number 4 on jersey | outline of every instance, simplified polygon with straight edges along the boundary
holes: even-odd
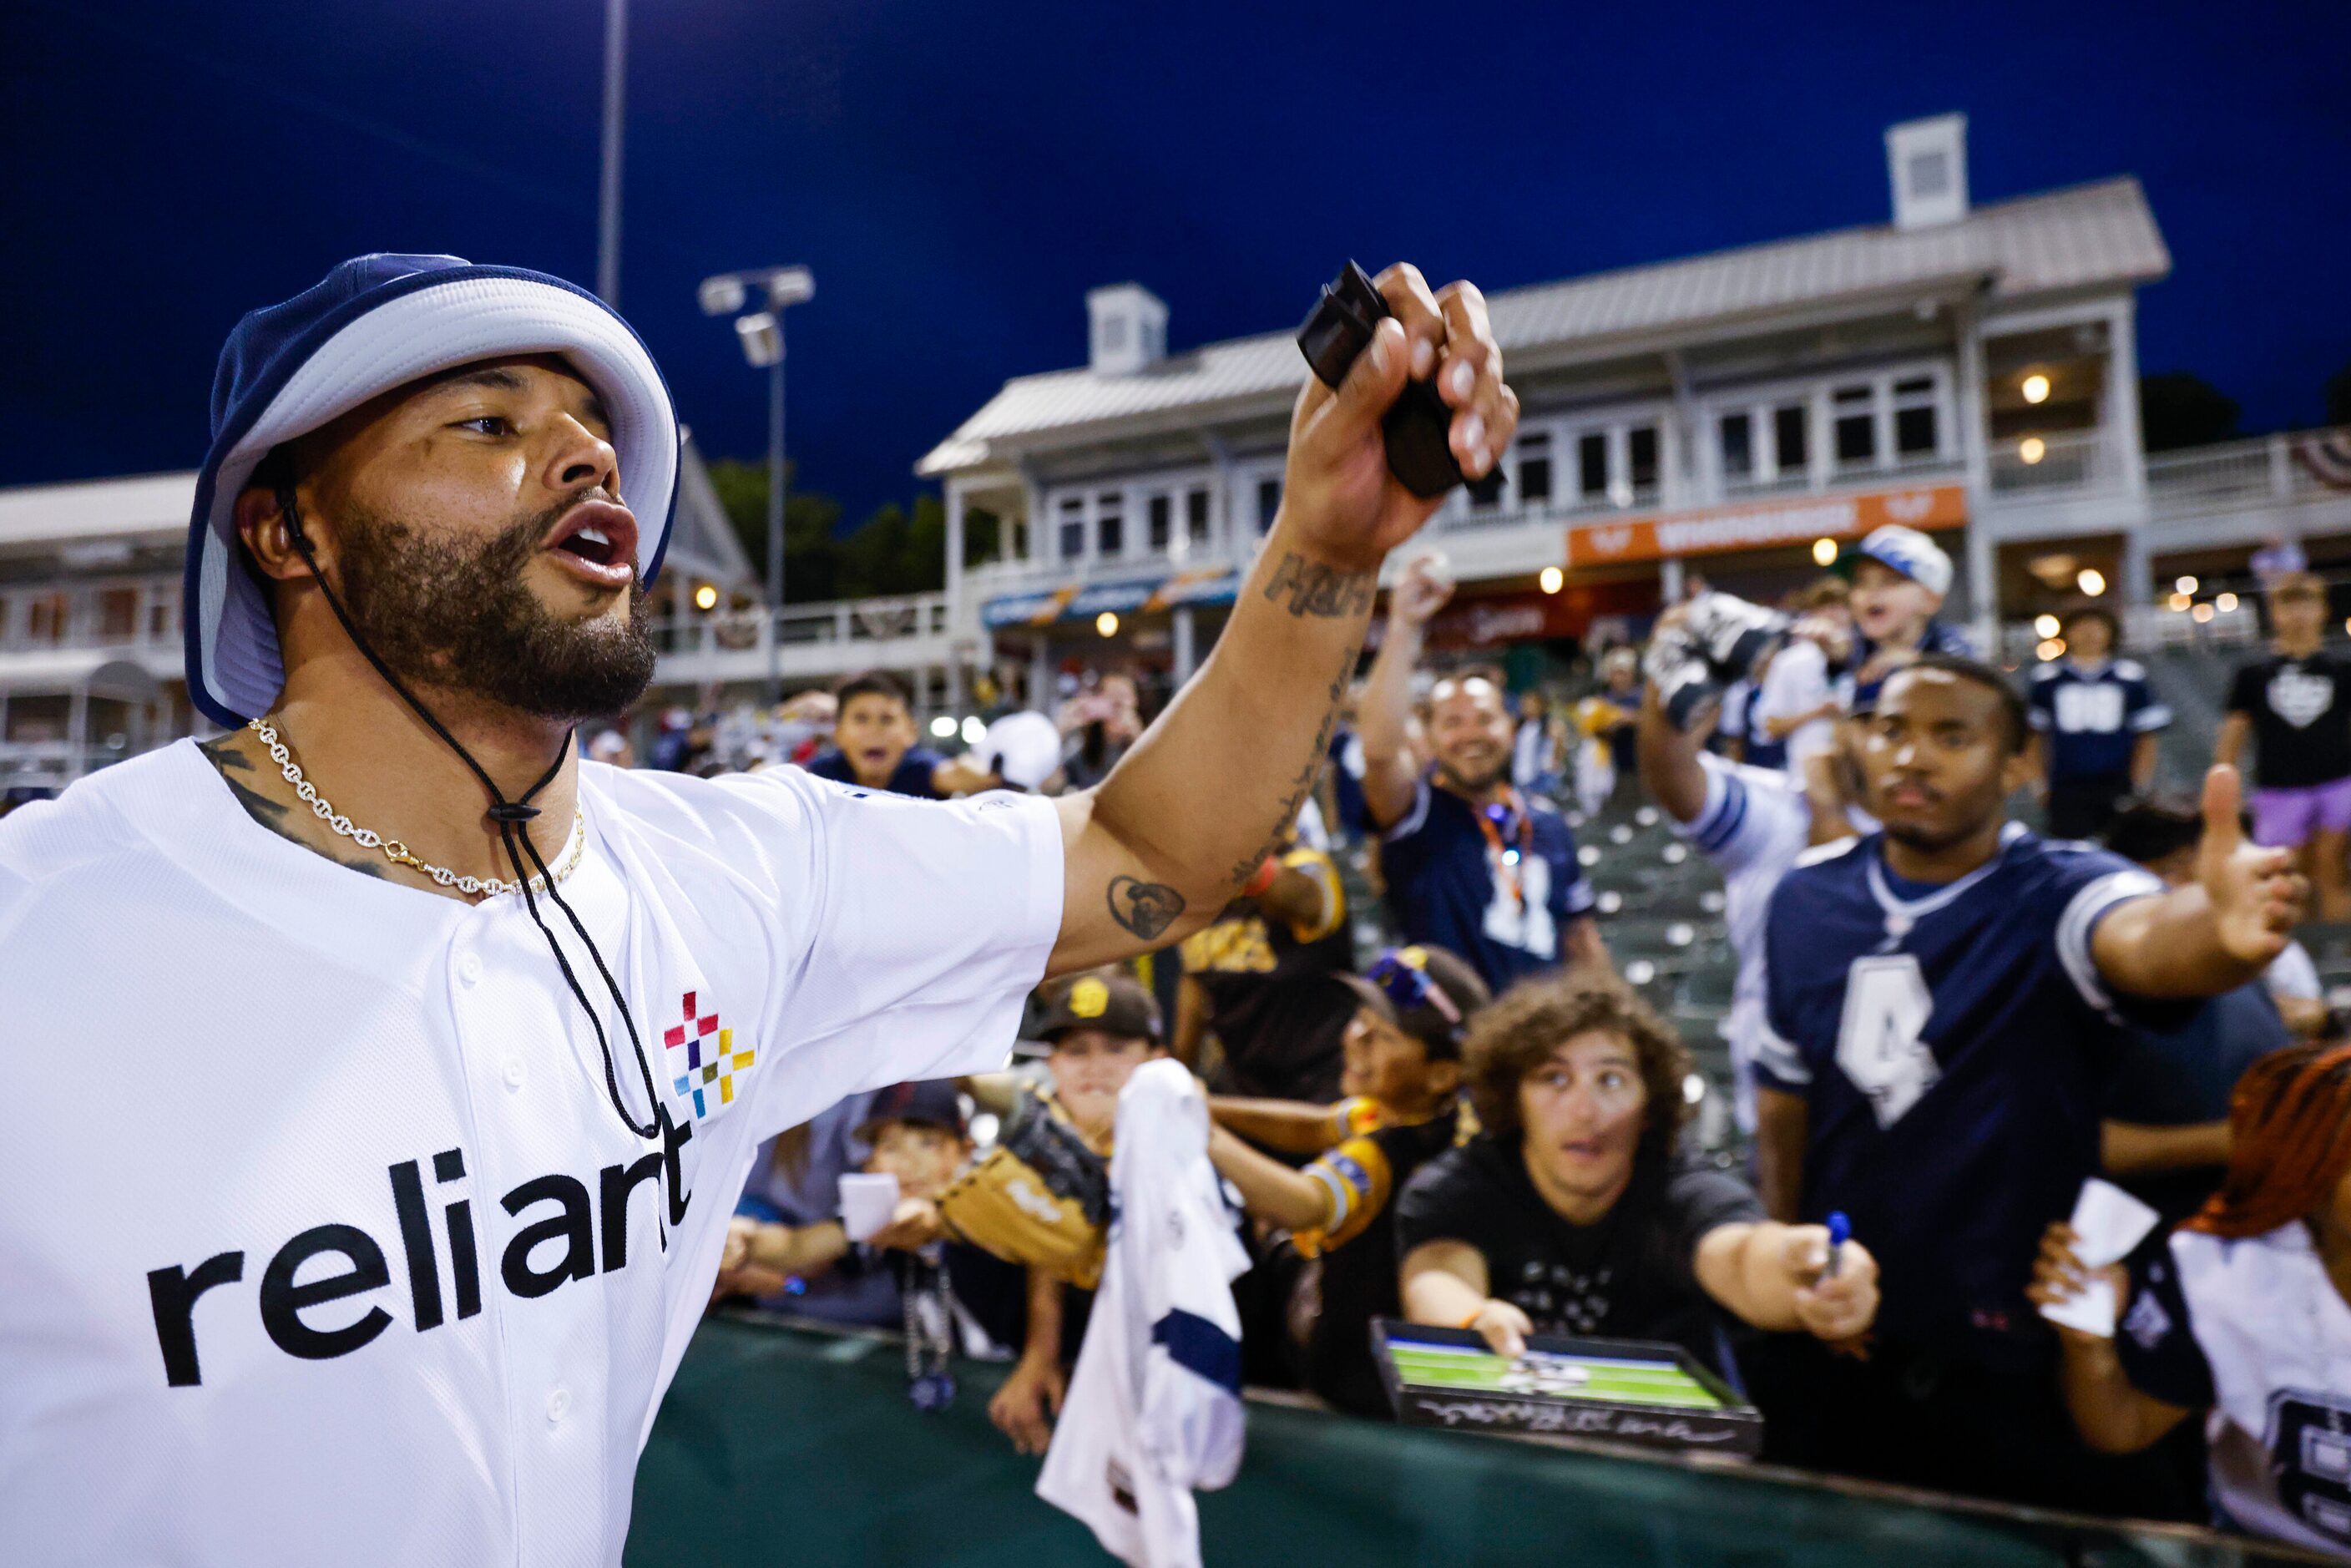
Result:
[[[1938,1078],[1940,1071],[1929,1047],[1919,1038],[1933,1009],[1932,998],[1916,957],[1908,954],[1868,956],[1855,960],[1850,968],[1835,1060],[1847,1077],[1869,1096],[1880,1128],[1889,1127],[1903,1116]]]

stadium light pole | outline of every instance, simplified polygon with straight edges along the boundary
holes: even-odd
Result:
[[[597,292],[608,306],[618,309],[622,209],[626,30],[626,0],[606,0],[606,18],[602,110]]]
[[[768,585],[770,629],[765,700],[770,707],[780,699],[782,626],[784,601],[785,430],[784,310],[813,298],[813,276],[806,267],[783,267],[715,276],[703,281],[697,294],[702,309],[708,316],[735,315],[735,329],[748,364],[769,371],[768,535]],[[760,308],[746,311],[755,288],[760,292]]]

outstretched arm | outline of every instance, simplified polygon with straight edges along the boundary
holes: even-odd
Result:
[[[1211,1124],[1207,1153],[1214,1168],[1238,1189],[1248,1214],[1291,1231],[1306,1231],[1328,1227],[1334,1217],[1332,1191],[1313,1177],[1253,1149],[1224,1127]]]
[[[1331,1106],[1273,1099],[1213,1095],[1207,1100],[1211,1117],[1219,1125],[1265,1147],[1287,1153],[1311,1155],[1332,1146],[1336,1140]]]
[[[2302,913],[2306,889],[2285,852],[2262,849],[2245,842],[2239,813],[2240,786],[2235,768],[2218,765],[2207,774],[2202,799],[2203,829],[2196,883],[2122,904],[2099,923],[2092,940],[2092,955],[2102,978],[2122,992],[2150,998],[2193,998],[2217,996],[2256,978],[2284,948]]]
[[[1433,297],[1416,269],[1397,266],[1377,280],[1392,311],[1335,392],[1310,378],[1294,408],[1282,506],[1212,655],[1098,789],[1058,800],[1065,853],[1063,915],[1049,970],[1065,974],[1161,946],[1205,925],[1258,868],[1315,783],[1360,651],[1383,559],[1433,515],[1443,498],[1416,498],[1388,473],[1380,421],[1412,375],[1430,375],[1451,410],[1450,449],[1471,477],[1487,474],[1515,432],[1518,401],[1505,385],[1481,295],[1461,282]]]

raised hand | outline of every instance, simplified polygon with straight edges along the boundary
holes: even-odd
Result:
[[[1432,381],[1453,414],[1448,443],[1465,475],[1474,480],[1491,471],[1515,434],[1519,400],[1502,381],[1501,357],[1492,337],[1482,296],[1473,285],[1458,281],[1433,295],[1416,267],[1399,263],[1374,280],[1395,315],[1383,320],[1339,387],[1332,390],[1310,375],[1294,409],[1283,507],[1315,556],[1333,565],[1374,571],[1387,552],[1415,533],[1445,499],[1416,497],[1388,472],[1380,420],[1410,379]]]
[[[1393,618],[1413,626],[1424,626],[1449,601],[1453,592],[1453,582],[1435,570],[1431,558],[1422,556],[1411,561],[1391,592],[1390,613]]]
[[[2229,956],[2249,964],[2265,965],[2283,950],[2303,914],[2307,895],[2306,881],[2294,872],[2290,852],[2250,844],[2244,837],[2241,814],[2241,779],[2235,768],[2220,764],[2208,770],[2202,793],[2203,834],[2198,853],[2197,878],[2210,904],[2217,938]]]

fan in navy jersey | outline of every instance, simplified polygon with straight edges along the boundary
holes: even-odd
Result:
[[[2062,622],[2066,653],[2034,669],[2029,700],[2036,763],[2046,786],[2049,831],[2055,839],[2088,839],[2103,832],[2126,797],[2145,792],[2154,779],[2158,732],[2170,723],[2170,711],[2153,694],[2144,667],[2130,659],[2115,659],[2119,626],[2111,612],[2093,606],[2073,610]]]
[[[2220,1523],[2340,1557],[2351,1557],[2351,1046],[2302,1046],[2266,1056],[2245,1074],[2231,1110],[2234,1146],[2225,1186],[2197,1217],[2103,1272],[2122,1308],[2113,1337],[2061,1328],[2064,1399],[2085,1440],[2108,1453],[2145,1450],[2194,1412],[2207,1418],[2212,1500]],[[2088,1283],[2070,1226],[2052,1225],[2036,1270],[2035,1301],[2066,1301]]]
[[[915,744],[917,733],[907,687],[886,672],[872,671],[852,677],[839,685],[832,748],[808,764],[810,773],[841,783],[923,799],[939,799],[991,787],[997,780],[970,763]]]
[[[1883,1265],[1884,1305],[1867,1361],[1813,1356],[1803,1406],[1780,1425],[1790,1457],[1855,1473],[2035,1502],[2149,1508],[2126,1470],[2105,1469],[2080,1446],[2053,1396],[2052,1337],[2023,1296],[2043,1228],[2096,1167],[2103,1074],[2125,1041],[2126,1016],[2157,1023],[2256,977],[2286,943],[2304,891],[2282,855],[2242,842],[2234,770],[2216,768],[2207,781],[2196,883],[2177,889],[2100,849],[2043,841],[2004,818],[2004,800],[2024,779],[2025,706],[1995,669],[1964,659],[1928,653],[1888,678],[1859,747],[1866,802],[1884,830],[1811,852],[1782,880],[1771,903],[1766,936],[1766,1030],[1758,1044],[1760,1157],[1767,1200],[1783,1219],[1844,1211]]]
[[[1392,910],[1407,942],[1447,949],[1467,958],[1496,993],[1523,976],[1568,964],[1607,963],[1607,953],[1590,914],[1596,900],[1565,821],[1549,801],[1520,792],[1509,782],[1513,730],[1499,672],[1479,666],[1441,678],[1431,688],[1419,717],[1435,765],[1423,773],[1408,737],[1411,680],[1424,644],[1426,624],[1449,597],[1450,587],[1416,559],[1394,591],[1386,629],[1360,706],[1366,806],[1384,836],[1381,862]]]
[[[1890,674],[1921,654],[1971,655],[1974,651],[1960,630],[1937,618],[1951,584],[1954,570],[1949,556],[1919,530],[1888,524],[1870,532],[1856,550],[1848,604],[1858,640],[1853,654],[1854,670],[1840,682],[1840,694],[1850,712],[1869,711]]]

